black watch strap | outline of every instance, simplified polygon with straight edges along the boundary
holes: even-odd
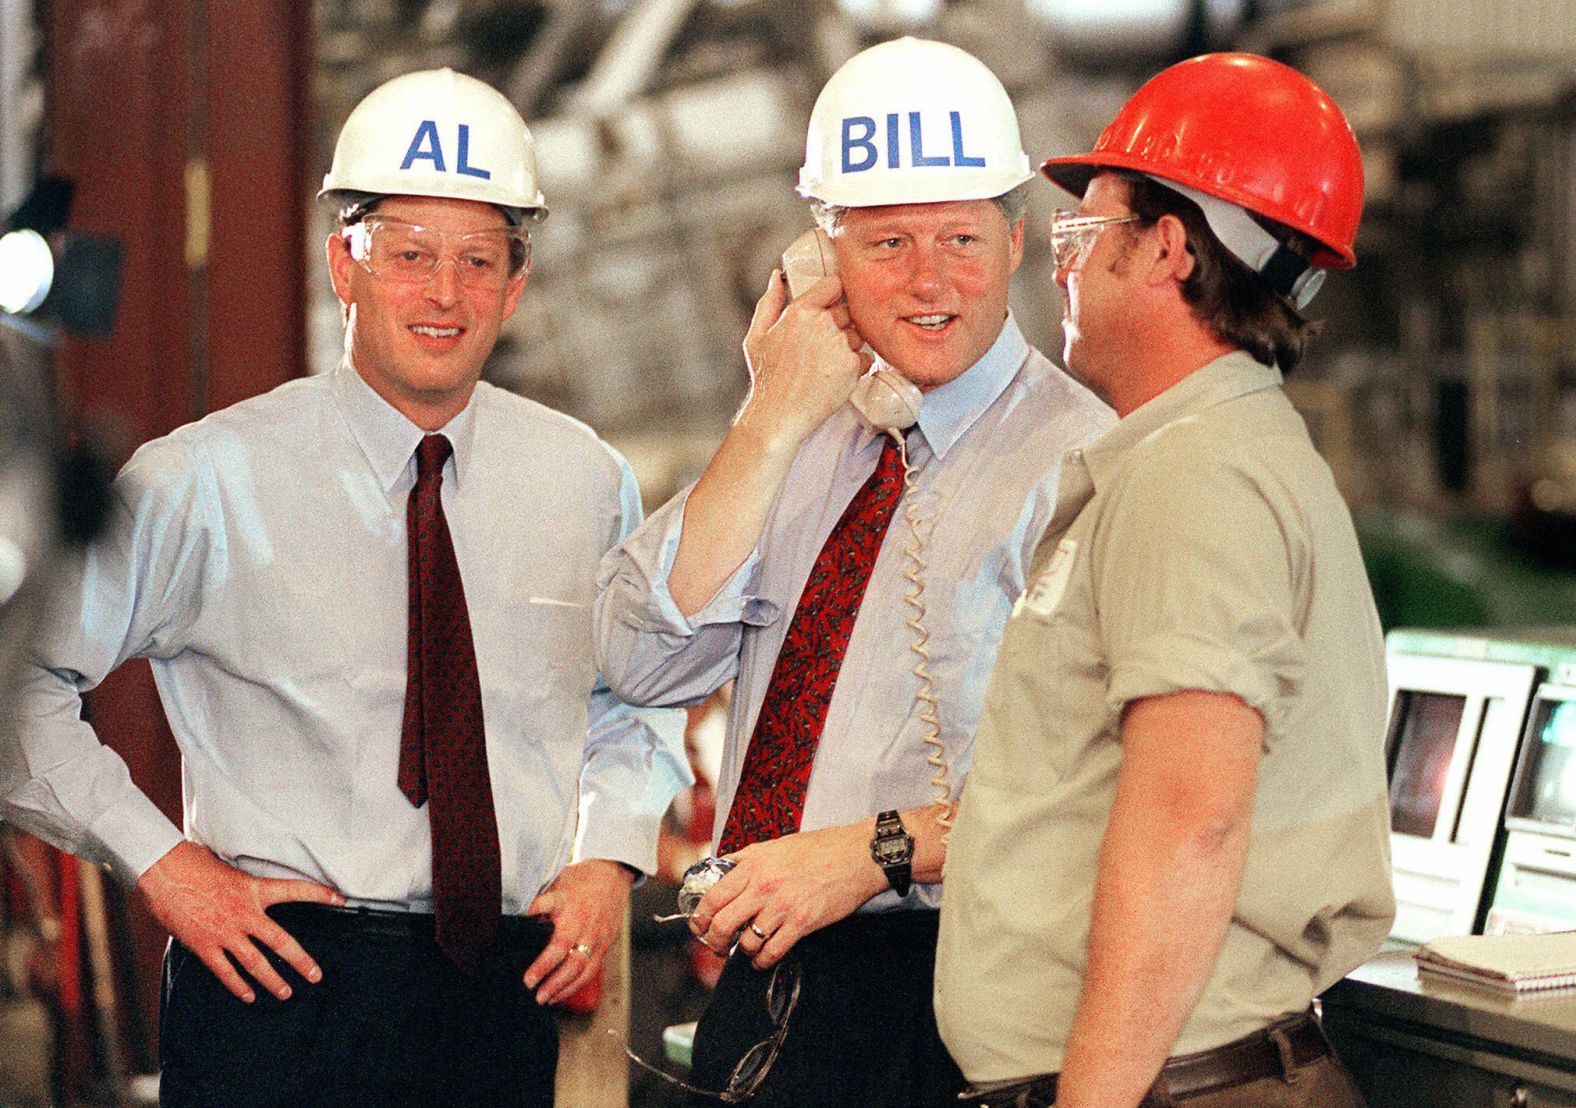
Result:
[[[875,831],[871,844],[871,856],[884,872],[892,889],[900,896],[906,896],[912,885],[912,863],[914,840],[907,832],[896,809],[880,813],[876,820]]]

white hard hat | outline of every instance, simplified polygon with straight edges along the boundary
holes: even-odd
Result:
[[[538,188],[533,138],[517,110],[501,93],[475,78],[445,68],[404,74],[373,89],[353,110],[343,126],[319,198],[343,195],[412,195],[481,201],[509,210],[513,216],[538,221],[547,216],[545,200]]]
[[[1004,194],[1034,176],[1022,146],[1016,114],[1004,87],[986,66],[967,52],[943,43],[906,37],[873,46],[850,59],[826,82],[812,110],[798,189],[799,195],[833,205],[852,207],[992,198]]]

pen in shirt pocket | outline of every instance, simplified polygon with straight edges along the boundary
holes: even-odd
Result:
[[[528,603],[533,605],[584,610],[589,605],[549,597],[535,596],[529,596]]]

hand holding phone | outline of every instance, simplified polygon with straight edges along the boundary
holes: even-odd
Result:
[[[743,346],[751,376],[751,391],[740,414],[740,422],[757,426],[776,445],[794,448],[846,402],[855,385],[874,359],[860,349],[864,343],[851,329],[839,279],[831,274],[816,282],[798,298],[791,300],[784,276],[775,273],[757,306]]]
[[[921,400],[920,390],[894,369],[884,367],[862,375],[849,398],[861,422],[875,431],[904,430],[917,422]],[[817,227],[794,240],[783,254],[783,267],[790,295],[796,299],[827,275],[836,272],[836,253],[830,237]]]

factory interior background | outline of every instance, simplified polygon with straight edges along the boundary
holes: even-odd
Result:
[[[1351,505],[1385,629],[1576,626],[1576,2],[1566,0],[505,0],[0,0],[0,217],[17,210],[44,173],[76,182],[69,230],[118,239],[126,251],[118,318],[105,338],[0,329],[10,359],[44,368],[58,392],[65,424],[115,466],[140,442],[295,376],[331,370],[341,356],[342,320],[322,263],[329,216],[312,202],[345,115],[371,88],[402,72],[447,65],[494,83],[530,122],[551,217],[533,232],[533,275],[484,375],[587,422],[631,460],[649,512],[695,477],[719,441],[748,383],[739,342],[782,248],[812,223],[794,189],[810,108],[823,81],[860,48],[903,33],[949,41],[982,58],[1011,92],[1031,159],[1085,150],[1139,83],[1175,60],[1217,48],[1266,53],[1301,68],[1327,89],[1347,114],[1363,147],[1367,198],[1356,270],[1332,275],[1311,312],[1328,324],[1287,386]],[[163,936],[133,897],[16,831],[0,827],[0,1106],[141,1103],[157,1064],[157,971]],[[663,1027],[695,1018],[713,967],[678,933],[642,922],[671,903],[672,883],[653,880],[637,892],[629,952],[594,1011],[567,1015],[566,1080],[585,1079],[565,1104],[677,1104],[660,1082],[626,1067],[618,1040],[601,1032],[625,1025],[642,1056],[661,1057]],[[145,668],[130,667],[93,695],[93,718],[166,811],[179,813],[179,763]],[[1033,193],[1011,307],[1031,344],[1059,357],[1062,303],[1049,260],[1048,215],[1069,202],[1043,181]],[[705,783],[672,813],[669,879],[694,857],[711,824]],[[702,771],[718,745],[716,707],[692,713],[693,754]]]

